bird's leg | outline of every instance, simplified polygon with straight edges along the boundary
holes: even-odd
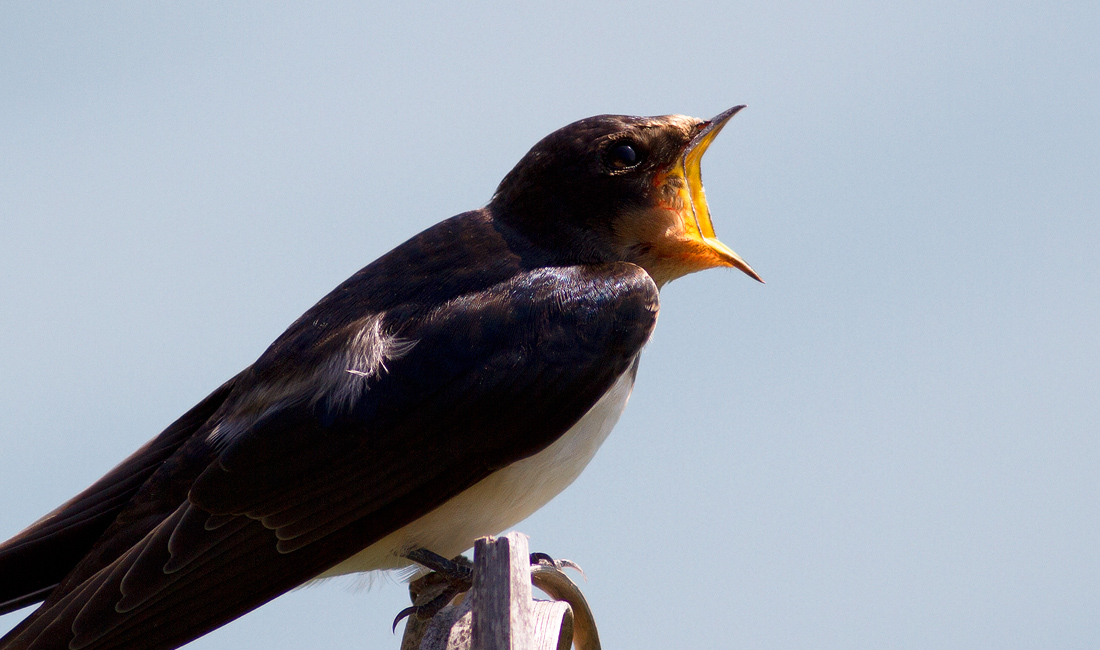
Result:
[[[400,612],[394,620],[393,627],[405,617],[413,615],[420,620],[430,620],[457,595],[467,591],[473,586],[473,570],[471,561],[461,555],[449,560],[426,549],[418,548],[407,553],[403,556],[433,571],[411,582],[409,586],[411,598],[414,604]]]
[[[436,572],[458,579],[464,579],[472,582],[472,564],[468,559],[461,555],[449,560],[426,549],[418,548],[405,553],[404,557]]]

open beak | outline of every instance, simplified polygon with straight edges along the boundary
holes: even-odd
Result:
[[[759,282],[764,282],[760,276],[736,253],[716,238],[701,178],[700,164],[703,155],[710,144],[732,116],[746,106],[739,105],[725,111],[704,123],[699,131],[689,142],[681,155],[682,172],[687,181],[694,224],[687,224],[689,230],[695,230],[690,234],[696,237],[719,258],[724,265],[737,268]]]

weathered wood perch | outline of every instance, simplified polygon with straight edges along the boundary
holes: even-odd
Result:
[[[407,620],[400,650],[568,650],[572,644],[579,650],[600,650],[600,643],[590,608],[577,586],[558,567],[545,565],[530,566],[527,536],[514,532],[499,538],[487,537],[477,540],[474,549],[474,586],[468,593],[459,596],[429,621],[419,621],[414,615]],[[556,600],[549,601],[532,599],[532,583]]]

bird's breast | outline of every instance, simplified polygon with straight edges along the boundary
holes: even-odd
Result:
[[[450,558],[471,547],[477,538],[498,533],[520,522],[571,484],[588,464],[623,412],[634,383],[633,368],[623,373],[593,407],[564,434],[544,450],[497,471],[419,519],[394,532],[319,576],[323,578],[350,573],[395,568],[410,564],[401,554],[415,548],[424,548]]]

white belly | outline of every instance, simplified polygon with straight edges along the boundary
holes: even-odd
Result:
[[[446,557],[453,557],[472,547],[476,538],[498,533],[520,522],[562,491],[576,479],[615,425],[627,402],[633,385],[633,373],[628,369],[581,419],[561,437],[544,450],[494,473],[421,518],[394,532],[319,576],[323,578],[350,573],[402,567],[411,564],[401,554],[415,548],[424,548]]]

